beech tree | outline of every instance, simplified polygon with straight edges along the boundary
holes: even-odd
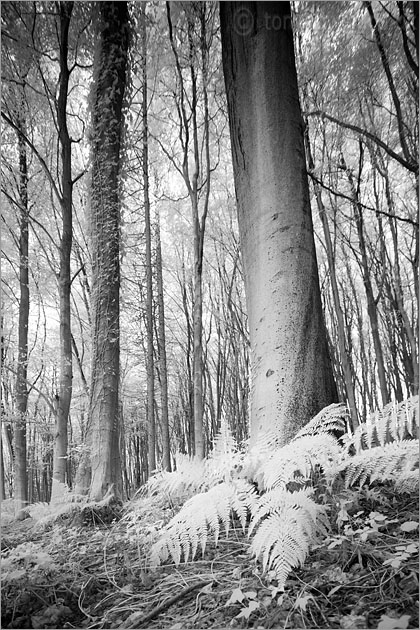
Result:
[[[97,46],[94,60],[93,105],[91,126],[92,158],[90,225],[92,264],[92,358],[90,396],[87,436],[89,451],[89,459],[85,456],[82,460],[78,477],[79,490],[89,491],[91,498],[101,499],[109,492],[119,496],[122,492],[120,452],[119,365],[120,335],[119,320],[120,298],[119,294],[120,280],[120,204],[121,200],[120,177],[124,95],[126,86],[129,31],[127,2],[97,2],[96,7]]]
[[[304,152],[302,119],[299,103],[290,8],[289,2],[222,2],[220,6],[223,61],[229,116],[239,227],[244,268],[251,349],[251,439],[255,441],[260,433],[277,427],[282,443],[286,442],[323,407],[336,400],[336,388],[333,378],[322,311]]]

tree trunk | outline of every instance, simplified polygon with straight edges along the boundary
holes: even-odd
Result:
[[[169,472],[171,471],[170,445],[169,424],[168,395],[168,381],[165,324],[165,315],[163,285],[162,257],[160,233],[159,217],[157,214],[156,219],[156,265],[157,287],[158,313],[158,341],[160,374],[161,398],[161,412],[163,455],[163,468]]]
[[[67,63],[69,26],[74,2],[61,2],[59,6],[60,16],[60,67],[59,90],[57,109],[57,118],[61,148],[62,170],[62,231],[60,247],[59,291],[60,309],[60,386],[56,420],[51,501],[59,499],[62,494],[66,478],[68,450],[68,421],[72,392],[72,345],[71,322],[71,260],[72,238],[72,192],[73,186],[71,168],[71,141],[67,125],[67,101],[70,72]]]
[[[367,303],[367,307],[374,347],[378,373],[382,404],[384,407],[389,401],[389,395],[386,376],[385,364],[379,330],[379,325],[377,309],[377,304],[374,296],[372,283],[370,278],[369,263],[365,240],[363,214],[352,172],[347,166],[343,159],[342,167],[345,171],[349,182],[353,203],[352,202],[354,212],[358,236],[361,259],[361,268]]]
[[[193,306],[192,321],[193,343],[193,404],[194,426],[194,453],[199,458],[203,458],[205,453],[205,443],[203,425],[203,415],[204,407],[203,396],[202,287],[203,253],[205,229],[208,210],[211,177],[210,158],[209,117],[207,84],[208,62],[208,45],[206,29],[206,3],[190,3],[191,7],[187,12],[187,22],[189,53],[190,91],[186,88],[178,54],[174,41],[170,7],[169,1],[166,5],[171,47],[175,58],[177,74],[179,82],[179,103],[177,107],[179,115],[180,133],[183,151],[182,173],[190,200],[192,213],[194,266],[193,275]],[[196,64],[197,43],[194,39],[195,19],[200,18],[200,36],[201,68],[203,80],[202,90],[203,106],[203,136],[199,139],[198,110],[198,80]],[[204,198],[200,217],[200,187],[203,191]],[[190,174],[189,163],[192,157],[193,169]],[[191,103],[188,113],[186,103]],[[203,150],[204,158],[200,157]]]
[[[335,259],[332,241],[328,223],[328,219],[322,198],[321,189],[319,183],[314,179],[313,184],[316,201],[324,235],[326,252],[327,256],[328,270],[330,275],[331,289],[337,326],[337,332],[340,360],[342,368],[344,382],[347,401],[349,408],[353,430],[359,425],[353,380],[353,371],[351,361],[351,353],[346,346],[345,326],[343,313],[340,301],[336,272]],[[314,170],[314,165],[310,143],[308,130],[306,130],[306,145],[308,157],[308,167],[310,172]]]
[[[147,114],[148,102],[146,58],[147,54],[146,35],[146,18],[144,5],[141,15],[142,61],[142,123],[143,127],[142,154],[143,186],[143,195],[145,218],[146,266],[146,318],[147,340],[147,359],[146,363],[147,383],[147,415],[148,437],[148,469],[150,475],[156,468],[156,427],[154,409],[155,382],[154,373],[153,322],[153,285],[152,262],[151,231],[148,158],[148,121]]]
[[[26,145],[22,134],[25,134],[25,123],[19,116],[18,125],[22,133],[18,133],[19,163],[19,195],[20,209],[19,226],[20,230],[19,241],[19,283],[20,289],[18,339],[18,359],[16,383],[16,403],[17,417],[14,431],[15,475],[15,497],[17,508],[21,515],[28,502],[27,448],[26,419],[28,400],[27,375],[28,361],[28,330],[30,303],[29,280],[29,228],[28,191],[28,171]]]
[[[108,491],[120,495],[122,487],[119,441],[119,359],[120,341],[119,308],[120,270],[119,258],[120,232],[120,159],[123,124],[123,102],[126,80],[129,32],[127,2],[97,2],[98,20],[98,44],[95,52],[94,71],[92,125],[92,165],[91,200],[92,296],[93,326],[92,335],[92,362],[88,430],[91,470],[90,497],[95,500],[101,500]]]
[[[322,408],[338,399],[329,356],[321,302],[303,142],[303,127],[299,102],[289,2],[222,2],[220,6],[223,60],[228,106],[239,223],[245,278],[251,349],[251,442],[265,431],[276,430],[281,443],[286,443]]]

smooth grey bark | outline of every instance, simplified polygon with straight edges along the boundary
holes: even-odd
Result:
[[[286,443],[322,408],[337,399],[328,349],[322,310],[305,160],[302,119],[299,102],[289,2],[284,2],[220,2],[223,65],[227,96],[239,225],[245,282],[251,349],[251,393],[250,414],[251,442],[255,442],[261,433],[275,430],[281,443]]]

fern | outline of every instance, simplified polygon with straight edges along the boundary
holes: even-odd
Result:
[[[294,481],[303,484],[308,481],[317,466],[321,467],[330,466],[332,461],[337,461],[343,451],[336,438],[328,433],[321,433],[312,435],[306,435],[294,439],[287,445],[274,452],[272,456],[261,467],[264,489],[271,489],[279,486],[285,488],[289,482]]]
[[[296,440],[303,437],[317,435],[325,433],[332,433],[336,432],[340,433],[344,431],[349,415],[346,405],[342,403],[336,403],[328,406],[323,409],[308,423],[300,430],[292,441]]]
[[[162,473],[148,484],[156,492],[200,492],[189,499],[163,530],[161,538],[151,548],[151,565],[156,566],[171,557],[176,564],[194,557],[200,547],[204,554],[209,535],[214,536],[217,545],[222,527],[228,535],[231,516],[236,513],[244,531],[249,517],[250,552],[262,562],[264,571],[273,570],[282,589],[290,570],[304,562],[311,545],[329,529],[326,508],[313,501],[310,485],[314,478],[313,471],[319,471],[328,482],[344,474],[346,486],[391,480],[400,492],[410,492],[418,487],[418,441],[402,439],[407,435],[415,436],[418,425],[417,396],[397,405],[389,405],[372,416],[368,423],[360,425],[352,436],[335,437],[337,432],[342,433],[346,427],[348,412],[344,404],[330,405],[304,426],[290,443],[281,447],[275,431],[265,434],[245,455],[239,452],[227,425],[223,426],[210,457],[204,461],[180,458],[177,473]],[[256,493],[252,483],[257,482],[262,495]],[[292,486],[299,490],[291,493]]]
[[[419,402],[419,397],[415,396],[399,403],[391,402],[382,409],[371,414],[366,423],[359,425],[351,438],[347,440],[348,447],[353,446],[358,453],[365,448],[372,448],[379,445],[383,446],[392,441],[399,441],[409,436],[416,438],[418,434],[419,420],[418,406]]]
[[[180,497],[184,498],[190,496],[202,490],[205,485],[205,460],[201,460],[195,457],[191,457],[177,452],[176,459],[176,469],[174,472],[160,471],[149,479],[142,492],[151,495],[166,495],[170,497]]]
[[[419,474],[417,469],[412,470],[406,470],[401,473],[395,481],[395,488],[397,492],[410,494],[418,491],[419,485]]]
[[[418,467],[419,458],[418,447],[418,442],[413,440],[402,440],[398,442],[394,442],[381,446],[365,450],[355,456],[348,458],[329,473],[336,477],[341,473],[345,471],[345,482],[347,487],[354,486],[358,481],[360,488],[367,480],[371,483],[376,480],[385,481],[392,481],[397,484],[402,480],[404,476],[411,472]]]
[[[251,551],[257,558],[261,558],[264,571],[273,570],[278,581],[278,588],[283,589],[287,577],[293,567],[303,564],[310,546],[316,539],[319,534],[326,534],[328,522],[325,508],[315,503],[310,496],[312,490],[306,489],[291,493],[286,490],[277,488],[266,493],[253,508],[249,532],[249,536],[256,530],[251,546]]]
[[[190,556],[194,560],[199,544],[204,555],[209,532],[214,534],[216,545],[219,539],[221,524],[225,529],[226,535],[228,535],[231,515],[236,513],[244,531],[246,524],[246,520],[256,499],[256,493],[254,487],[243,480],[229,483],[224,482],[215,486],[206,492],[197,494],[186,502],[177,515],[168,523],[159,541],[152,546],[150,561],[152,566],[157,566],[167,560],[170,555],[176,564],[180,564],[182,557],[186,563]]]
[[[213,448],[208,458],[204,460],[179,453],[176,456],[176,468],[175,472],[160,471],[148,480],[144,491],[150,495],[166,495],[172,498],[188,498],[198,492],[202,492],[222,482],[230,482],[234,469],[241,465],[243,457],[237,446],[226,420],[222,419],[220,431],[216,436],[213,443]]]

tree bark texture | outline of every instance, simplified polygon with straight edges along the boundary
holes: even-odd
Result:
[[[123,126],[123,102],[126,80],[129,33],[127,2],[98,2],[98,40],[94,63],[94,71],[92,125],[92,168],[91,201],[92,305],[93,316],[92,345],[92,363],[89,417],[89,444],[91,451],[91,472],[90,495],[93,500],[102,499],[107,492],[121,493],[122,487],[119,441],[119,362],[120,340],[119,310],[120,272],[119,252],[120,238],[120,174],[121,142]]]
[[[239,227],[244,268],[251,349],[251,442],[266,431],[276,430],[281,443],[286,443],[323,407],[335,401],[337,397],[329,355],[321,302],[304,152],[303,129],[298,93],[289,2],[222,2],[220,6],[224,71],[228,104]]]
[[[57,108],[57,118],[61,150],[62,170],[61,178],[62,182],[62,197],[61,201],[62,221],[62,231],[60,247],[59,295],[60,305],[60,388],[57,408],[53,464],[52,501],[61,496],[66,478],[68,450],[68,421],[72,392],[72,381],[73,377],[72,358],[71,309],[71,260],[72,238],[72,195],[73,191],[72,172],[72,157],[71,140],[67,125],[67,102],[70,72],[67,64],[69,27],[74,2],[61,2],[59,6],[60,16],[60,66],[59,89]]]

